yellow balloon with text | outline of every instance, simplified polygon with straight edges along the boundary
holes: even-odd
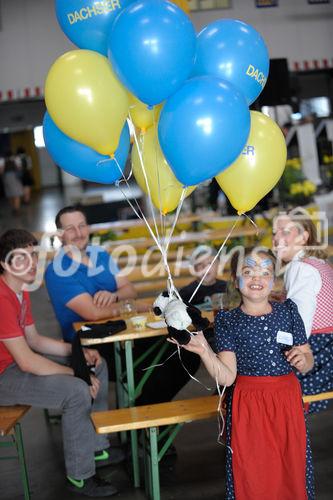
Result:
[[[151,109],[149,109],[147,104],[144,103],[138,99],[132,94],[128,92],[129,102],[129,115],[131,119],[135,126],[139,128],[144,133],[147,129],[155,124],[157,124],[162,107],[162,104],[156,105]]]
[[[260,200],[276,185],[283,173],[286,164],[287,150],[284,136],[280,128],[271,118],[257,111],[251,111],[251,124],[250,133],[246,144],[242,152],[236,160],[225,170],[216,176],[217,181],[232,205],[236,209],[239,214],[245,213],[255,207]]]
[[[162,152],[158,142],[157,131],[157,127],[150,127],[145,134],[140,136],[139,143],[142,159],[152,201],[155,207],[164,215],[176,209],[180,201],[183,191],[183,186],[175,177]],[[134,144],[132,151],[132,166],[134,175],[137,182],[141,189],[148,195],[148,190],[137,146]],[[194,190],[196,186],[191,186],[186,189],[185,196],[189,196]]]
[[[90,147],[101,154],[112,155],[118,147],[120,135],[128,113],[128,100],[127,91],[117,79],[107,58],[94,51],[88,50],[73,50],[62,55],[52,65],[48,73],[45,86],[45,100],[48,111],[56,125],[67,135],[73,139]]]

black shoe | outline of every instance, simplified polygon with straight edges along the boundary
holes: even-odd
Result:
[[[95,453],[95,462],[96,468],[106,467],[106,466],[119,464],[125,461],[126,456],[122,449],[120,448],[109,447],[109,448],[100,451]]]
[[[106,497],[114,495],[118,493],[118,490],[112,485],[108,482],[96,475],[95,475],[87,479],[81,480],[72,479],[74,478],[67,477],[68,485],[68,489],[73,492],[84,496],[91,497]]]

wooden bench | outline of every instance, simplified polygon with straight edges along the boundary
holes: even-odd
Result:
[[[209,396],[196,398],[137,407],[133,407],[92,413],[91,418],[97,434],[142,430],[143,455],[145,468],[145,488],[147,497],[154,500],[160,500],[159,467],[159,463],[183,424],[189,422],[218,417],[219,396]],[[303,396],[304,404],[322,400],[333,399],[333,391],[319,394]],[[159,450],[159,441],[164,439],[166,434],[170,435]],[[169,426],[165,430],[158,435],[159,426]]]
[[[136,266],[127,269],[125,268],[120,269],[120,274],[126,276],[130,282],[135,282],[147,280],[151,280],[165,278],[167,277],[167,273],[165,268],[163,264],[157,263],[158,264],[140,265]],[[172,276],[175,277],[185,276],[192,280],[197,279],[193,272],[193,269],[189,266],[180,265],[176,263],[172,262],[169,266]]]
[[[19,422],[28,411],[31,406],[21,405],[15,406],[0,406],[0,433],[1,439],[10,435],[10,440],[0,441],[0,447],[16,447],[17,455],[19,462],[24,491],[24,500],[30,500],[30,493],[28,477],[25,460],[23,441],[22,434]],[[2,459],[13,459],[17,456],[6,456],[4,457],[0,457]]]
[[[160,500],[159,469],[159,463],[183,424],[187,422],[217,417],[219,400],[218,396],[205,397],[183,400],[144,406],[119,409],[92,413],[92,421],[98,434],[142,430],[143,455],[145,468],[145,488],[148,498]],[[159,426],[168,426],[165,430],[158,435]],[[137,450],[132,450],[132,456],[137,456]],[[163,445],[159,446],[161,440],[165,441]]]
[[[182,235],[172,237],[170,243],[170,247],[192,244],[215,242],[223,242],[228,235],[230,230],[230,229],[208,230],[197,232],[187,232]],[[122,244],[131,245],[137,250],[140,249],[146,249],[156,247],[155,241],[150,237],[142,237],[140,238],[130,238],[121,240],[109,241],[108,248],[112,253],[112,249]],[[229,239],[248,237],[247,238],[256,238],[263,235],[260,229],[258,233],[257,228],[251,227],[239,228],[237,226],[229,237]]]

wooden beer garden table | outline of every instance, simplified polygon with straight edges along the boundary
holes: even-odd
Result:
[[[143,389],[145,383],[152,373],[155,367],[160,361],[168,346],[165,338],[168,332],[166,327],[155,329],[146,326],[142,329],[138,330],[131,326],[131,318],[135,316],[147,316],[146,323],[160,321],[158,318],[151,313],[134,313],[128,318],[126,318],[127,329],[122,332],[102,338],[81,339],[82,346],[91,346],[106,343],[113,343],[115,356],[116,386],[117,400],[119,408],[130,407],[135,406],[135,401]],[[140,485],[138,452],[137,431],[131,431],[132,463],[133,461],[134,484],[136,488]],[[153,338],[157,337],[157,342],[148,348],[146,352],[136,360],[133,360],[133,342],[142,339]],[[152,352],[156,352],[150,366],[145,370],[143,376],[136,383],[134,375],[135,368],[147,358]],[[110,320],[123,319],[120,317],[115,317],[95,322],[76,322],[72,325],[77,333],[84,325],[89,327],[89,323],[104,323]],[[203,312],[203,316],[207,317],[211,321],[213,321],[213,312]],[[122,347],[125,351],[125,367],[123,366]],[[125,436],[122,434],[122,440],[125,441]]]

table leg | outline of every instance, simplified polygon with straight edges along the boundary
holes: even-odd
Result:
[[[134,373],[133,362],[132,345],[132,341],[125,341],[125,352],[126,364],[127,382],[128,402],[128,406],[130,407],[135,405],[135,390]],[[132,458],[134,481],[134,486],[139,488],[140,484],[139,461],[138,452],[138,444],[137,431],[131,431],[131,442]]]
[[[115,368],[116,378],[116,386],[117,404],[118,408],[123,408],[124,406],[124,390],[123,390],[121,378],[122,378],[122,369],[121,350],[121,346],[120,342],[115,342],[114,345]]]
[[[152,489],[151,494],[151,498],[154,500],[160,500],[160,493],[159,470],[159,460],[158,456],[157,433],[157,429],[158,428],[154,427],[149,429],[150,443],[150,451],[151,481],[151,485]]]
[[[123,388],[122,379],[122,373],[123,367],[122,369],[121,348],[121,342],[115,342],[114,345],[115,368],[116,378],[116,386],[117,408],[125,408],[125,392]],[[127,436],[126,432],[121,432],[120,437],[121,443],[124,444],[127,442]]]

